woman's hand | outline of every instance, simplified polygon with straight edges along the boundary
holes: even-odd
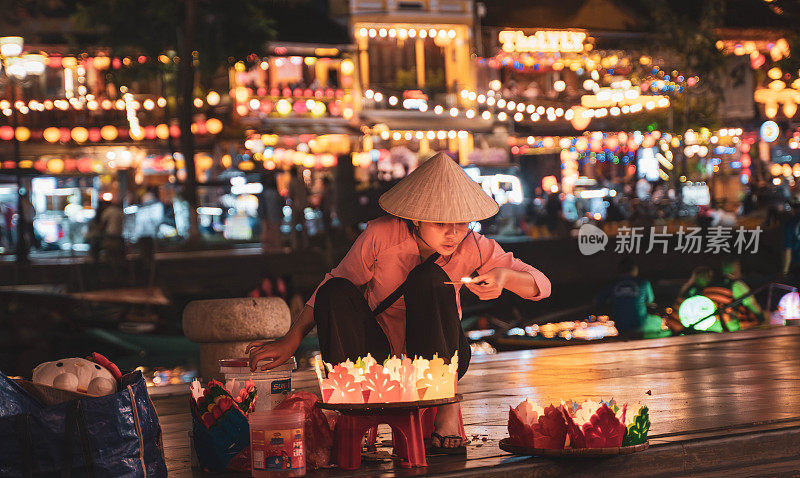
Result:
[[[260,367],[261,371],[272,369],[285,363],[292,356],[299,346],[300,341],[295,338],[293,334],[290,333],[282,338],[275,341],[270,341],[262,340],[251,342],[246,348],[245,353],[249,354],[251,371],[255,371],[259,362],[266,360],[270,361]]]
[[[497,267],[485,273],[472,278],[471,282],[466,283],[467,288],[475,294],[482,300],[489,300],[499,297],[505,287],[508,277],[508,268]]]

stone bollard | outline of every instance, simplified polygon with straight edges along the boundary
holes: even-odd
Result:
[[[290,312],[288,306],[281,298],[268,297],[266,298],[241,298],[193,301],[188,304],[183,313],[182,323],[185,336],[200,345],[200,374],[204,381],[212,379],[222,380],[222,376],[219,372],[218,359],[244,357],[246,346],[253,340],[281,338],[288,332],[291,324]]]

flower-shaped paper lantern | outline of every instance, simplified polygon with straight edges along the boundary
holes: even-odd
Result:
[[[445,364],[444,360],[435,355],[432,360],[417,358],[413,359],[392,357],[386,360],[383,365],[378,364],[373,357],[358,358],[355,363],[349,360],[336,365],[325,363],[325,367],[328,371],[328,377],[324,379],[319,359],[314,361],[315,369],[323,398],[325,403],[381,403],[449,398],[454,396],[457,381],[458,359],[457,352],[451,359],[449,364]]]
[[[345,367],[337,365],[334,369],[328,376],[328,378],[323,380],[323,398],[326,402],[333,403],[363,403],[364,401],[362,390],[354,375],[350,374]],[[330,394],[326,399],[325,395],[326,389],[330,389]]]
[[[386,372],[390,374],[392,380],[400,380],[400,371],[403,361],[399,358],[394,356],[385,360],[383,365],[386,370]]]
[[[400,374],[399,379],[401,386],[401,401],[405,402],[418,400],[419,398],[417,391],[416,384],[417,381],[415,372],[416,370],[411,359],[406,357],[402,360],[399,372]]]
[[[627,413],[625,421],[625,435],[623,439],[623,446],[636,445],[647,442],[647,437],[650,426],[649,411],[648,407],[637,404],[629,408],[631,412]],[[630,413],[635,410],[637,413]]]
[[[432,400],[454,396],[455,388],[454,378],[450,373],[450,367],[444,363],[444,360],[436,355],[434,355],[433,359],[429,361],[429,366],[422,377],[417,381],[417,387],[421,400]]]
[[[622,446],[623,439],[625,435],[625,417],[627,404],[620,410],[616,404],[612,401],[608,403],[588,401],[581,404],[573,411],[571,406],[565,403],[562,407],[562,411],[566,420],[571,448],[610,448]]]
[[[390,374],[386,372],[385,368],[378,365],[373,365],[368,372],[363,375],[365,379],[362,384],[362,390],[369,393],[364,394],[367,403],[384,403],[401,401],[402,394],[400,382],[392,379]]]
[[[372,354],[367,354],[367,356],[363,358],[359,358],[356,362],[355,367],[362,370],[362,374],[370,370],[372,366],[377,364],[377,361],[370,355]]]
[[[544,449],[564,449],[567,433],[567,425],[561,410],[551,405],[544,409],[537,404],[526,399],[515,408],[509,408],[508,429],[512,445]]]

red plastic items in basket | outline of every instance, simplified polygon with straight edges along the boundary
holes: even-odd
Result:
[[[330,463],[331,450],[333,443],[331,428],[328,420],[321,409],[315,405],[320,400],[315,394],[302,391],[298,391],[286,398],[277,406],[275,410],[288,409],[302,410],[305,414],[304,427],[306,458],[306,468],[314,469],[326,466]]]

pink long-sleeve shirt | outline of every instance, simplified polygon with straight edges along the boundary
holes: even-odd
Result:
[[[418,246],[405,223],[392,216],[385,216],[369,222],[366,229],[357,239],[341,263],[326,275],[321,285],[331,278],[336,277],[346,278],[357,286],[365,286],[365,297],[371,309],[375,309],[383,300],[404,282],[409,272],[421,262]],[[537,300],[548,297],[551,290],[550,281],[542,272],[514,257],[512,253],[503,251],[498,242],[473,232],[460,245],[450,257],[438,257],[436,262],[446,273],[452,281],[456,281],[475,272],[482,274],[496,267],[503,267],[530,273],[534,279],[539,290],[538,294],[523,299]],[[403,296],[376,318],[391,344],[392,353],[397,355],[405,353],[406,339],[404,296]],[[458,311],[461,317],[460,297],[457,291],[462,285],[455,285]],[[314,307],[316,290],[306,305]]]

